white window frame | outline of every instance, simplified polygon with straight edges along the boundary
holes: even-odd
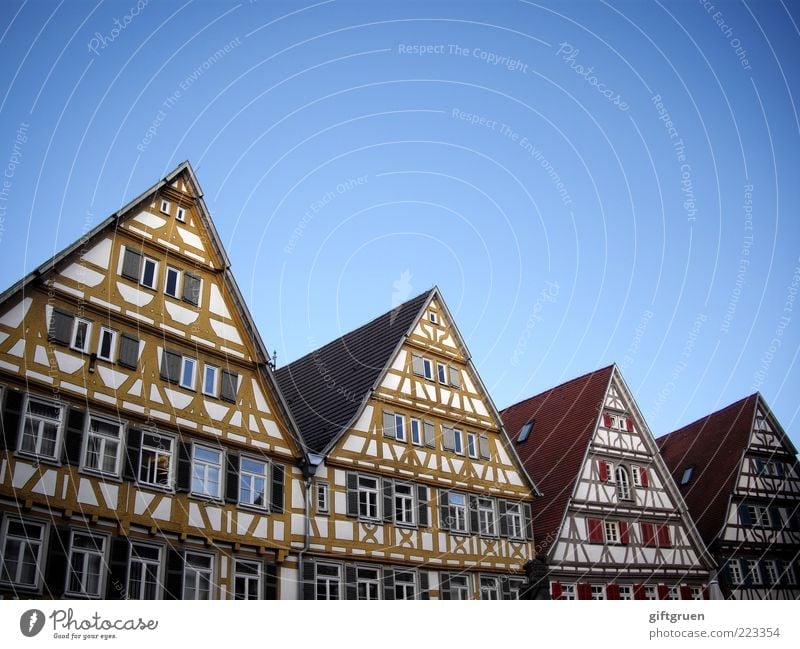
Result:
[[[176,440],[174,436],[163,434],[162,432],[149,429],[142,430],[142,441],[140,446],[140,450],[137,475],[137,482],[141,485],[154,488],[168,490],[172,490],[174,483],[175,460],[176,454]],[[148,466],[147,471],[157,478],[159,471],[158,466],[163,462],[162,458],[169,457],[167,483],[163,484],[143,479],[141,474],[145,471],[144,462],[146,452],[152,455],[153,461]],[[164,440],[170,440],[170,449],[165,451],[163,447],[157,447],[150,444],[145,445],[145,435],[152,435]],[[152,466],[156,468],[148,468]]]
[[[562,590],[561,595],[561,599],[566,600],[576,600],[576,588],[574,583],[567,583],[561,585]]]
[[[379,478],[373,476],[369,476],[358,474],[357,478],[358,482],[358,516],[360,520],[375,521],[380,520],[381,487]],[[369,512],[374,508],[374,514]]]
[[[645,585],[644,590],[645,600],[658,600],[658,594],[656,586],[652,585]]]
[[[92,329],[92,322],[85,318],[76,316],[74,317],[70,343],[70,348],[75,351],[85,354],[90,353],[90,345]],[[86,326],[83,348],[77,345],[76,341],[78,334],[79,326],[83,324]]]
[[[49,539],[49,525],[44,521],[29,519],[18,516],[9,515],[2,520],[2,532],[0,536],[0,583],[11,585],[15,589],[23,589],[27,591],[39,591],[41,587],[45,569],[44,565]],[[26,548],[35,548],[34,557],[35,570],[33,583],[20,582],[22,561]],[[3,568],[9,555],[9,539],[19,544],[16,550],[16,575],[9,575],[10,579],[5,579]],[[26,527],[22,534],[10,534],[9,527],[11,523],[17,523]],[[37,540],[28,535],[28,526],[40,527],[41,533]]]
[[[423,357],[423,375],[426,380],[434,380],[433,371],[433,363],[431,359]]]
[[[330,502],[329,495],[330,497],[329,484],[326,482],[321,481],[316,483],[315,500],[317,514],[330,514]]]
[[[411,441],[413,445],[421,446],[423,445],[422,432],[422,423],[419,419],[415,418],[410,418],[410,435]]]
[[[269,497],[269,489],[270,461],[243,454],[240,457],[239,476],[238,495],[238,501],[240,505],[264,510],[268,509]],[[263,480],[263,502],[260,504],[253,502],[253,496],[256,492],[255,484],[260,480]],[[250,469],[245,469],[244,464],[245,460],[263,465],[263,471],[259,473]],[[250,501],[243,499],[243,493],[246,483],[248,484],[250,493]]]
[[[402,600],[407,601],[419,599],[419,593],[417,585],[417,574],[415,570],[405,569],[398,569],[394,571],[394,596],[395,600]],[[411,597],[407,596],[410,594],[414,596]]]
[[[218,396],[219,392],[220,368],[211,364],[205,363],[203,367],[202,386],[202,393],[207,396],[216,397]],[[213,375],[213,386],[211,391],[207,391],[207,381],[210,371]]]
[[[760,568],[757,560],[751,559],[745,559],[745,566],[751,585],[763,585],[763,580]]]
[[[496,537],[498,535],[497,514],[496,502],[494,498],[487,498],[479,496],[477,499],[478,524],[480,536]]]
[[[218,500],[222,499],[224,477],[225,457],[225,451],[201,444],[193,444],[192,448],[190,489],[192,494],[196,496]],[[217,493],[215,494],[208,493],[206,489],[209,483],[209,474],[214,468],[218,469],[219,474]],[[219,463],[215,465],[212,461],[204,459],[198,459],[197,454],[198,450],[206,451],[217,454],[219,459]],[[196,466],[203,467],[202,482],[204,486],[204,491],[199,491],[195,489]]]
[[[436,313],[431,311],[430,313],[429,311],[429,321],[434,324],[438,324],[438,318]]]
[[[642,486],[641,473],[641,467],[637,465],[631,465],[631,477],[633,486],[640,487]]]
[[[743,584],[743,577],[739,560],[735,559],[728,562],[729,570],[731,578],[731,583],[736,586]]]
[[[356,566],[355,570],[356,572],[356,599],[362,601],[375,601],[381,599],[381,573],[379,567],[369,566]],[[362,585],[364,588],[362,594]]]
[[[108,535],[78,530],[72,530],[70,536],[70,547],[67,559],[66,584],[65,593],[70,596],[93,599],[104,598],[108,556]],[[85,583],[90,562],[94,559],[98,561],[97,592],[89,592]],[[80,590],[71,588],[72,574],[79,574],[73,572],[75,554],[82,554],[81,576],[76,578],[80,583]],[[97,545],[101,546],[101,551],[91,548],[81,548],[76,550],[75,540],[78,536],[90,539]]]
[[[768,508],[760,505],[748,504],[747,506],[751,521],[751,525],[755,527],[767,528],[771,528],[771,521]]]
[[[470,583],[471,581],[468,575],[462,575],[450,575],[449,579],[450,591],[450,596],[451,600],[469,600],[471,591]],[[460,595],[457,597],[452,597],[456,591]]]
[[[185,389],[194,390],[195,380],[196,382],[197,367],[198,363],[197,359],[187,356],[181,356],[181,367],[179,381],[179,385]],[[191,369],[188,382],[186,374],[187,364]]]
[[[186,210],[184,207],[178,206],[176,211],[176,215],[175,217],[178,221],[182,222],[186,222]]]
[[[591,584],[591,600],[607,600],[606,586],[603,584]]]
[[[59,402],[26,394],[24,405],[20,418],[20,429],[18,435],[17,452],[22,455],[58,462],[61,453],[66,415],[66,406]],[[59,416],[57,420],[47,417],[36,415],[31,416],[39,425],[35,437],[34,451],[23,449],[23,444],[25,440],[25,430],[29,415],[30,403],[35,402],[45,406],[59,409]],[[41,453],[42,433],[46,423],[56,423],[57,427],[53,455]]]
[[[98,339],[97,352],[97,358],[104,361],[113,362],[116,360],[117,350],[118,332],[106,326],[101,326]],[[102,351],[104,338],[107,334],[110,336],[109,353],[108,355],[103,355]]]
[[[170,297],[177,299],[181,299],[181,277],[182,273],[181,270],[171,266],[167,266],[165,271],[164,290],[164,294]],[[170,293],[168,290],[169,279],[171,274],[175,274],[175,293]]]
[[[626,468],[621,464],[614,467],[614,473],[616,481],[616,487],[617,495],[620,500],[629,501],[634,500],[630,478]]]
[[[142,262],[139,283],[142,286],[151,290],[156,290],[159,276],[159,263],[156,259],[143,255],[142,256]],[[153,281],[151,285],[145,283],[145,276],[148,263],[153,264]]]
[[[416,526],[416,507],[415,490],[414,485],[407,483],[398,483],[394,483],[393,496],[393,519],[396,525],[406,527],[412,527]]]
[[[212,553],[203,552],[192,550],[186,550],[184,555],[182,599],[192,601],[203,601],[216,599],[216,585],[215,580],[216,556]],[[189,582],[189,570],[192,571],[194,579],[193,589],[196,595],[199,591],[198,586],[203,575],[208,575],[208,581],[209,585],[208,594],[208,598],[187,597],[187,586]],[[209,567],[204,567],[190,566],[189,559],[190,555],[208,560]]]
[[[776,560],[766,560],[764,563],[765,572],[767,577],[769,581],[769,585],[774,585],[779,584],[779,572]]]
[[[618,544],[621,542],[620,537],[620,526],[618,521],[604,521],[604,525],[605,543]]]
[[[478,452],[477,435],[469,431],[466,435],[467,443],[466,447],[467,449],[467,453],[470,458],[477,459],[478,457]]]
[[[479,578],[480,586],[480,599],[488,601],[498,601],[502,599],[502,593],[498,578],[494,576],[481,575]]]
[[[160,211],[165,214],[170,214],[171,203],[168,201],[164,199],[162,199],[160,205]]]
[[[164,576],[164,552],[162,546],[155,544],[147,543],[136,541],[132,541],[130,545],[129,552],[128,572],[126,582],[126,598],[134,600],[144,600],[142,591],[146,586],[147,567],[155,567],[156,587],[156,596],[152,599],[157,600],[163,599]],[[141,564],[142,568],[141,578],[139,581],[139,587],[140,591],[134,597],[131,582],[134,563]],[[158,551],[158,558],[154,559],[150,557],[142,557],[133,551],[135,547],[151,549]]]
[[[447,365],[442,363],[437,362],[437,378],[440,384],[445,385],[449,385],[449,379],[448,374]]]
[[[448,527],[450,532],[468,533],[469,529],[468,501],[466,495],[461,493],[450,493],[448,497],[448,510],[450,514],[450,519]],[[453,504],[453,497],[462,499],[462,504]],[[454,514],[455,509],[460,513]]]
[[[324,562],[316,562],[314,593],[316,600],[339,600],[343,599],[342,586],[343,588],[342,575],[342,569],[340,564]],[[335,574],[320,574],[320,568],[324,568],[331,571],[335,571]],[[319,597],[320,586],[324,587],[326,597],[322,598]],[[331,597],[332,592],[331,585],[335,584],[336,588],[335,597]]]
[[[126,424],[122,421],[90,413],[85,419],[81,452],[81,459],[80,466],[83,471],[104,476],[119,477],[121,469],[121,462],[126,441]],[[104,433],[91,431],[91,424],[93,420],[115,426],[119,435],[115,439]],[[103,465],[107,445],[114,442],[117,444],[113,470],[106,470]],[[93,467],[88,464],[89,444],[92,439],[97,439],[99,443],[99,449],[97,455],[100,466]]]
[[[690,586],[691,598],[694,600],[703,600],[703,595],[702,588],[699,586]]]
[[[521,504],[506,502],[506,518],[509,537],[513,539],[524,539],[524,517]]]
[[[251,600],[259,600],[263,599],[263,585],[264,581],[263,569],[263,565],[260,561],[243,558],[236,558],[233,562],[233,578],[232,591],[233,599],[238,601]],[[243,597],[239,596],[238,589],[238,583],[240,579],[244,581],[246,585],[247,596]],[[253,586],[255,584],[255,597],[251,597]],[[251,570],[246,572],[240,569],[246,566]],[[252,573],[254,568],[255,574]]]
[[[668,586],[667,593],[667,600],[680,600],[680,591],[678,586]]]
[[[619,600],[633,600],[633,585],[624,584],[619,586]]]
[[[395,436],[395,440],[402,442],[406,442],[407,440],[405,425],[405,416],[402,414],[396,413],[394,414]]]
[[[454,452],[459,455],[465,455],[464,446],[463,431],[457,428],[453,428],[454,442]]]

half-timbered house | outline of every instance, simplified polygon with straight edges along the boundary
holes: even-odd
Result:
[[[642,416],[617,367],[610,366],[572,380],[504,409],[501,414],[516,449],[544,496],[534,502],[533,521],[538,553],[546,558],[552,599],[698,599],[704,597],[709,579],[710,559]]]
[[[307,473],[310,509],[307,530],[301,516],[295,519],[292,538],[305,540],[300,562],[303,598],[308,599],[504,599],[517,598],[525,586],[524,565],[534,558],[530,508],[535,490],[502,428],[502,423],[438,289],[434,288],[277,371],[276,376],[311,455]]]
[[[159,182],[0,295],[0,394],[2,409],[0,444],[0,595],[7,597],[246,599],[280,597],[278,574],[289,558],[292,511],[303,512],[303,501],[293,500],[293,481],[301,475],[295,465],[304,450],[274,383],[268,355],[238,289],[191,166],[185,162]]]
[[[680,429],[658,439],[661,452],[687,503],[700,532],[720,567],[719,581],[724,597],[735,599],[800,599],[800,472],[795,448],[761,395],[756,393]]]

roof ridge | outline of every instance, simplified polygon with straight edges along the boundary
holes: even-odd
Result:
[[[541,397],[546,394],[568,386],[578,381],[587,379],[594,375],[609,369],[613,369],[617,364],[613,363],[612,364],[593,370],[586,372],[581,375],[549,388],[511,404],[500,410],[501,413],[514,407],[520,406],[528,402]]]

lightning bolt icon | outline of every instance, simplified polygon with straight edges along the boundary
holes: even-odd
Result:
[[[38,615],[35,611],[31,613],[29,620],[29,631],[33,631],[32,630],[38,619]]]

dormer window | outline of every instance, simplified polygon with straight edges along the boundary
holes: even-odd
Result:
[[[517,440],[517,443],[521,443],[525,442],[528,438],[532,429],[534,423],[534,419],[529,420],[531,421],[525,423],[520,430]]]

